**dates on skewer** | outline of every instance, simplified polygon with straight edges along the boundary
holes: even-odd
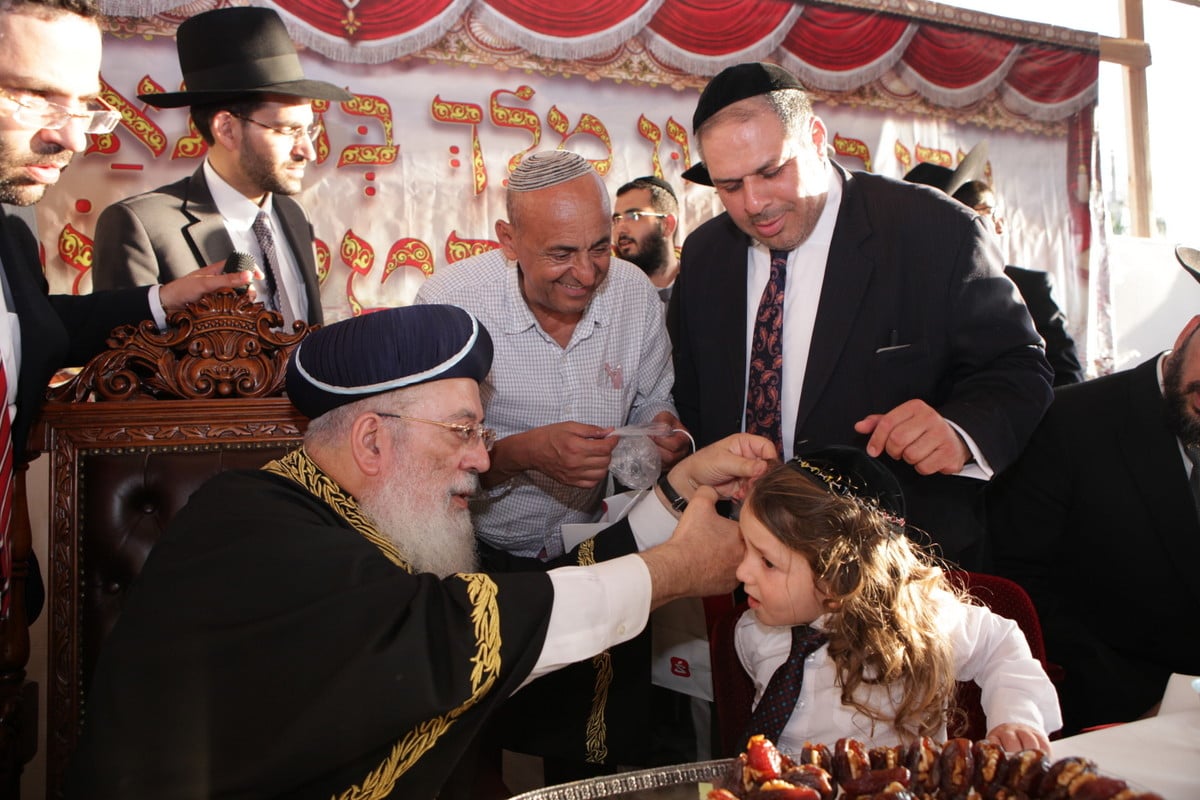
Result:
[[[1064,758],[1050,764],[1044,751],[1032,749],[1009,755],[994,742],[954,739],[943,744],[924,737],[905,747],[879,747],[868,750],[859,740],[841,738],[832,748],[806,743],[796,760],[779,752],[767,738],[755,735],[709,795],[707,800],[1164,800],[1159,795],[1132,790],[1124,780],[1101,775],[1092,761],[1075,757]]]

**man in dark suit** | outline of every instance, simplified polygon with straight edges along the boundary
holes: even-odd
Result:
[[[684,173],[685,178],[715,186],[727,210],[688,236],[667,319],[675,350],[675,398],[681,420],[701,445],[743,428],[760,433],[759,419],[773,419],[785,457],[815,446],[852,443],[885,460],[903,484],[912,524],[929,533],[947,559],[977,569],[985,560],[980,504],[982,483],[1014,461],[1051,399],[1049,375],[1040,339],[1012,283],[1002,275],[999,254],[979,218],[942,194],[868,173],[849,173],[828,161],[826,132],[795,77],[773,64],[742,64],[719,73],[702,93],[692,124],[705,161]],[[757,333],[783,366],[766,379],[747,372],[765,362],[751,336]],[[779,328],[755,330],[768,294],[782,295]]]
[[[1013,281],[1028,309],[1037,331],[1044,341],[1046,356],[1054,375],[1052,382],[1054,387],[1084,381],[1085,375],[1073,339],[1068,330],[1066,317],[1053,298],[1050,275],[1043,271],[1006,264],[1004,274]],[[1004,233],[1005,221],[997,212],[995,192],[982,178],[987,158],[987,142],[979,142],[954,169],[928,162],[919,163],[905,174],[904,180],[936,188],[978,213],[999,238]]]
[[[27,441],[49,379],[59,367],[81,364],[102,349],[112,328],[152,318],[165,321],[165,307],[177,307],[211,290],[248,284],[250,272],[221,275],[218,266],[166,285],[82,296],[49,295],[40,260],[33,208],[75,154],[87,148],[86,134],[112,131],[120,115],[98,101],[101,36],[97,23],[98,9],[81,0],[6,0],[0,7],[0,95],[0,275],[3,279],[2,307],[8,322],[0,327],[0,348],[8,389],[6,408],[11,420],[13,458],[18,466],[28,462]],[[43,589],[35,564],[30,568],[27,616],[31,621],[40,609]],[[14,585],[12,608],[15,614],[23,594]],[[12,569],[20,575],[20,563]]]
[[[1080,362],[1075,343],[1067,327],[1067,318],[1053,298],[1051,280],[1048,272],[1010,265],[1005,265],[1005,273],[1016,285],[1029,310],[1038,332],[1044,339],[1047,359],[1054,373],[1053,386],[1058,386],[1081,382],[1085,379],[1085,371]],[[956,200],[977,212],[993,227],[997,236],[1003,235],[1005,222],[996,212],[996,198],[992,187],[982,180],[971,179],[949,193]]]
[[[1049,660],[1064,667],[1064,677],[1058,684],[1067,735],[1096,724],[1129,721],[1154,712],[1171,673],[1200,674],[1200,637],[1195,636],[1200,610],[1200,520],[1192,487],[1198,478],[1187,451],[1200,443],[1200,318],[1190,319],[1172,349],[1131,369],[1056,390],[1055,400],[1018,461],[988,489],[988,512],[996,571],[1021,583],[1037,605]],[[1180,259],[1200,271],[1200,252],[1180,250]]]
[[[307,162],[316,158],[312,139],[320,130],[314,122],[310,99],[349,100],[351,94],[326,82],[304,79],[295,49],[277,13],[261,7],[221,8],[189,18],[177,30],[177,47],[187,91],[140,95],[143,101],[162,109],[191,105],[191,117],[209,149],[205,162],[189,177],[107,207],[98,218],[95,234],[93,284],[97,289],[122,288],[168,281],[201,266],[223,260],[234,250],[251,253],[262,267],[264,279],[255,289],[266,304],[281,313],[286,328],[296,318],[316,325],[323,320],[311,225],[302,207],[289,196],[300,190]],[[274,253],[269,253],[257,226],[269,229]]]

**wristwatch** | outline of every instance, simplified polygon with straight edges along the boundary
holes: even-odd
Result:
[[[657,483],[664,495],[671,508],[675,511],[681,513],[685,510],[688,504],[687,499],[679,494],[673,487],[668,478],[668,474],[665,471],[659,478]]]

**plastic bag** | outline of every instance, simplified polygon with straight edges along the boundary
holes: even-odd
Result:
[[[625,426],[615,429],[609,435],[621,438],[612,454],[609,471],[617,481],[628,488],[640,490],[652,487],[662,470],[662,463],[656,444],[648,437],[670,435],[672,428],[667,424],[660,422]]]

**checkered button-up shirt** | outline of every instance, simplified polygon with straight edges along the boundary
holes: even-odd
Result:
[[[613,258],[606,279],[592,300],[566,348],[561,347],[539,325],[520,292],[517,268],[497,249],[455,263],[429,278],[419,291],[416,302],[455,304],[478,316],[491,335],[496,349],[492,369],[481,389],[487,422],[502,437],[557,422],[573,421],[605,427],[648,422],[664,410],[676,413],[670,394],[674,378],[662,304],[652,284],[635,265]],[[566,486],[541,473],[527,471],[485,492],[472,504],[477,535],[493,546],[517,555],[553,557],[562,553],[561,524],[593,521],[598,520],[604,485],[589,490]]]

